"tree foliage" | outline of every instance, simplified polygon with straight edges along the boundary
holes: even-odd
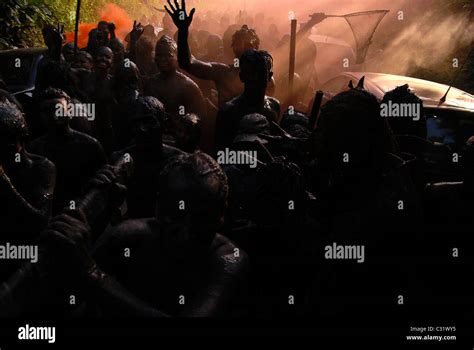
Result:
[[[20,47],[30,47],[43,45],[41,30],[44,25],[54,25],[59,23],[65,26],[65,31],[73,31],[74,29],[77,0],[0,0],[0,49],[6,49]],[[147,9],[137,0],[82,0],[81,11],[81,23],[97,22],[100,11],[106,4],[112,2],[125,9],[132,18],[138,18],[147,13]]]

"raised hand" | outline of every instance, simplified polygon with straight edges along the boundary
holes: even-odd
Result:
[[[167,0],[170,9],[165,5],[165,9],[168,13],[172,19],[178,30],[187,30],[192,22],[193,16],[195,12],[195,7],[190,12],[188,16],[186,12],[186,7],[185,0],[182,0],[181,5],[181,9],[179,5],[178,0],[174,0],[174,6],[172,5],[170,0]]]
[[[58,24],[56,28],[49,26],[44,27],[42,33],[43,33],[43,37],[46,44],[50,49],[56,49],[61,48],[64,40],[64,25],[62,25]]]
[[[130,37],[131,41],[137,42],[143,33],[144,31],[144,29],[140,23],[137,24],[136,19],[133,24],[133,27],[131,32],[130,33]]]

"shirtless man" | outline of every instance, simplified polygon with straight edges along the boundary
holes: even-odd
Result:
[[[106,162],[104,150],[97,140],[83,133],[72,129],[69,125],[69,119],[73,117],[79,118],[81,116],[57,116],[58,107],[67,112],[68,105],[71,101],[68,95],[59,89],[50,88],[39,94],[41,114],[48,126],[48,133],[30,143],[30,150],[34,153],[46,157],[54,163],[58,172],[55,196],[53,203],[53,214],[57,213],[80,195],[83,186]]]
[[[144,96],[137,99],[134,105],[134,110],[130,118],[130,124],[134,139],[131,145],[117,152],[112,155],[112,160],[122,157],[129,154],[134,161],[135,169],[134,175],[127,185],[127,198],[128,216],[133,218],[154,216],[156,198],[155,194],[158,187],[158,176],[164,165],[171,157],[184,153],[173,147],[167,146],[162,143],[162,131],[161,126],[165,117],[165,113],[163,105],[158,99],[150,96]]]
[[[243,251],[226,238],[216,233],[222,224],[227,200],[228,191],[227,180],[223,171],[211,157],[201,152],[179,156],[169,163],[160,175],[160,187],[157,200],[157,213],[155,217],[137,220],[128,220],[108,231],[97,242],[94,256],[99,266],[107,273],[115,276],[118,281],[140,299],[171,315],[202,317],[225,315],[231,305],[239,294],[238,285],[245,276],[247,257]],[[124,248],[130,248],[132,258],[124,258]],[[184,297],[185,303],[180,302]]]
[[[193,19],[195,9],[193,8],[188,16],[186,12],[186,1],[182,0],[182,5],[180,9],[176,0],[174,7],[169,0],[168,1],[170,8],[164,6],[178,29],[178,59],[180,68],[200,79],[214,81],[218,93],[219,103],[219,107],[225,103],[243,92],[243,85],[239,78],[239,65],[235,63],[230,65],[218,62],[204,62],[199,60],[192,56],[188,44],[189,28]],[[241,55],[248,49],[259,49],[260,41],[255,31],[244,25],[240,30],[236,31],[232,37],[232,46],[234,53],[236,59],[240,59]]]
[[[177,55],[177,46],[175,41],[171,38],[165,35],[160,38],[156,45],[155,54],[155,61],[159,71],[156,75],[147,82],[144,89],[145,95],[157,97],[164,105],[167,113],[171,114],[172,116],[181,115],[188,113],[195,113],[201,118],[206,118],[206,107],[203,95],[197,84],[183,74],[177,71],[178,66]]]
[[[271,55],[265,51],[247,50],[242,56],[240,62],[240,78],[245,87],[242,94],[223,105],[219,110],[216,121],[216,149],[220,150],[231,145],[235,137],[239,127],[240,120],[246,115],[254,113],[258,113],[266,117],[269,122],[277,122],[280,111],[280,107],[279,103],[276,99],[266,96],[266,88],[273,75],[273,61]]]
[[[0,230],[0,244],[10,243],[15,244],[31,244],[35,242],[41,229],[45,227],[50,217],[52,200],[56,177],[56,170],[54,164],[42,157],[28,153],[25,148],[25,143],[28,136],[28,128],[21,112],[17,106],[2,98],[0,103],[0,220],[2,224]],[[16,264],[3,261],[0,267],[0,275],[8,274]]]
[[[25,148],[25,143],[28,136],[28,128],[20,110],[14,105],[3,100],[0,105],[0,189],[2,226],[1,231],[5,233],[21,233],[29,236],[46,225],[50,215],[52,197],[56,179],[56,170],[54,165],[45,158],[28,153]]]

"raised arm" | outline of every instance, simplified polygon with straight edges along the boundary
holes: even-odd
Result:
[[[144,29],[140,23],[137,24],[135,19],[133,26],[131,33],[130,31],[130,59],[134,62],[136,63],[137,51],[137,44],[139,39],[143,33]]]
[[[186,12],[186,5],[185,0],[182,0],[181,9],[177,0],[174,0],[174,7],[171,3],[170,0],[168,0],[169,9],[165,4],[165,9],[172,19],[178,30],[178,60],[180,68],[193,75],[201,79],[208,80],[216,80],[220,74],[221,69],[229,69],[227,65],[220,63],[213,63],[201,61],[193,57],[190,51],[188,42],[189,30],[195,11],[194,7],[190,12],[188,16]]]

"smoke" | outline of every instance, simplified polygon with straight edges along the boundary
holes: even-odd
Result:
[[[112,3],[108,3],[102,8],[100,10],[97,17],[97,21],[93,23],[80,23],[78,33],[78,47],[82,48],[87,46],[89,32],[93,29],[97,27],[97,23],[100,21],[114,22],[116,28],[115,32],[117,37],[124,41],[127,34],[132,30],[133,22],[128,15],[126,10],[117,5]],[[65,34],[67,42],[74,42],[74,32],[69,32]]]
[[[474,25],[472,18],[472,4],[462,0],[337,0],[300,1],[288,0],[187,0],[187,9],[197,8],[191,30],[205,29],[222,36],[224,30],[220,25],[222,17],[227,16],[230,25],[242,19],[250,28],[255,28],[262,41],[261,49],[268,49],[274,56],[276,74],[288,74],[288,51],[286,45],[279,53],[275,49],[275,44],[290,33],[290,13],[302,24],[308,21],[310,15],[316,12],[322,12],[328,15],[342,15],[355,12],[378,10],[390,10],[382,20],[374,35],[364,64],[356,66],[354,59],[355,43],[353,33],[344,18],[328,18],[313,28],[312,39],[316,36],[332,38],[335,45],[317,44],[317,58],[314,63],[320,84],[342,71],[361,70],[407,75],[417,67],[432,70],[436,73],[451,74],[453,59],[457,58],[460,66],[467,53],[465,49],[472,42]],[[131,29],[133,21],[124,9],[110,2],[98,12],[97,20],[113,21],[117,28],[117,36],[123,40]],[[83,47],[87,45],[88,32],[97,26],[95,22],[81,24],[79,30],[79,46]],[[142,5],[142,16],[150,16],[157,13]],[[160,9],[165,1],[148,1]],[[350,58],[350,67],[343,67],[343,58]],[[67,41],[73,41],[73,33],[67,33]],[[130,1],[130,6],[136,6],[136,1]],[[269,29],[273,23],[273,32]]]

